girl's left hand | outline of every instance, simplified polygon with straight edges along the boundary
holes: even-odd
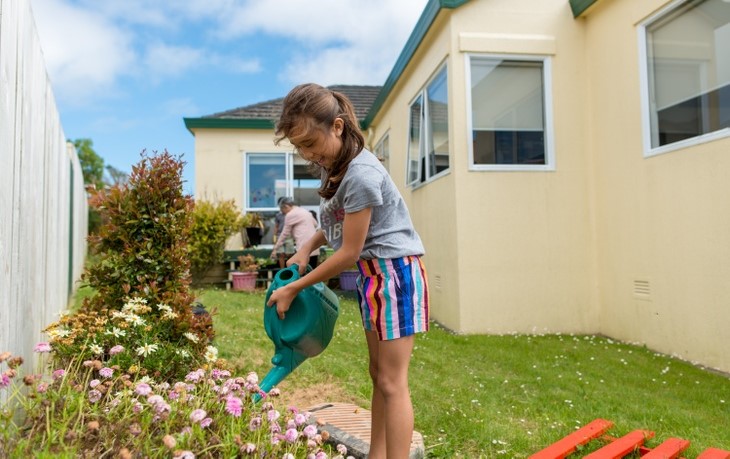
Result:
[[[273,291],[267,303],[268,308],[276,305],[277,314],[282,321],[285,317],[285,314],[289,309],[298,292],[290,284],[279,288]]]

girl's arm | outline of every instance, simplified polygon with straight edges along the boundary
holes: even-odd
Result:
[[[343,225],[343,243],[341,248],[316,268],[299,279],[274,291],[267,303],[268,307],[276,304],[279,319],[283,319],[293,300],[300,291],[314,284],[328,280],[353,265],[358,260],[365,242],[371,218],[371,208],[367,208],[357,212],[345,214]],[[323,231],[319,230],[295,255],[307,254],[307,261],[309,253],[326,242]],[[300,274],[306,267],[306,262],[303,264],[299,263]]]

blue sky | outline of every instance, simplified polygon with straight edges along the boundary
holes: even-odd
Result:
[[[428,0],[30,0],[65,136],[70,139],[90,138],[104,162],[128,173],[140,157],[140,152],[166,150],[185,159],[185,191],[192,194],[194,187],[194,138],[184,126],[183,117],[197,117],[284,96],[295,84],[312,81],[322,84],[383,84],[422,12]]]

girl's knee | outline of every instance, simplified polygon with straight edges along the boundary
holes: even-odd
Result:
[[[409,393],[409,391],[407,379],[399,378],[388,378],[381,374],[377,379],[374,379],[376,388],[385,399],[397,396],[401,396]]]

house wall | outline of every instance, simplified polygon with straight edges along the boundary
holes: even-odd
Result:
[[[725,343],[730,342],[730,309],[727,302],[730,297],[730,221],[726,198],[730,192],[730,137],[650,157],[643,157],[637,25],[670,1],[615,1],[597,3],[584,20],[586,25],[587,68],[591,97],[591,132],[589,147],[594,156],[596,227],[596,245],[598,252],[601,316],[601,333],[620,339],[643,343],[650,348],[730,372],[730,358]]]
[[[424,259],[428,275],[431,303],[431,317],[451,329],[457,330],[461,329],[461,316],[464,311],[460,298],[459,265],[461,257],[458,229],[461,225],[456,205],[456,184],[453,164],[450,173],[441,177],[433,182],[414,190],[406,187],[406,155],[408,139],[409,106],[414,98],[448,59],[450,52],[448,15],[440,14],[433,27],[440,32],[427,36],[417,50],[412,64],[407,68],[377,116],[373,121],[372,146],[376,144],[385,133],[389,133],[391,156],[389,169],[391,176],[401,192],[408,206],[415,227],[422,239],[426,252]],[[455,71],[453,63],[449,61],[448,75],[449,81]],[[450,119],[450,131],[455,129],[454,119]],[[452,89],[449,83],[449,99],[451,103]]]
[[[452,56],[459,75],[453,79],[455,130],[453,134],[456,171],[460,251],[468,255],[461,260],[459,272],[462,305],[464,309],[460,330],[464,332],[520,333],[539,332],[596,332],[598,312],[595,294],[595,256],[592,243],[589,163],[590,159],[585,150],[585,92],[582,42],[583,28],[573,20],[568,3],[561,0],[500,0],[469,2],[455,12],[452,22]],[[468,142],[466,103],[468,92],[465,86],[466,53],[552,56],[552,89],[555,156],[555,171],[471,171],[467,170]]]
[[[244,152],[262,152],[262,153],[291,151],[291,147],[274,145],[274,139],[273,130],[204,129],[193,129],[195,137],[195,168],[196,186],[195,193],[196,199],[210,200],[221,199],[234,199],[236,204],[240,209],[244,209],[243,195],[244,191]]]

